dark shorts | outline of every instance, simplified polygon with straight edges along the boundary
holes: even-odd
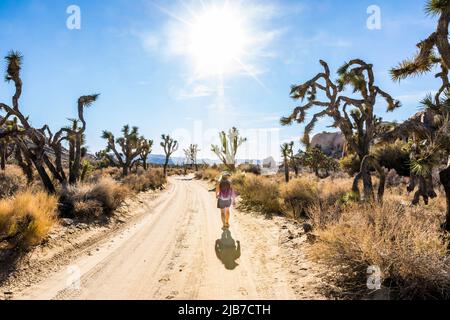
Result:
[[[232,204],[232,200],[230,199],[231,200],[226,200],[218,199],[218,203],[217,206],[219,209],[223,209],[230,208]]]

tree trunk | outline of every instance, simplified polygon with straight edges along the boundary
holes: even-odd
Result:
[[[45,169],[38,158],[34,155],[30,154],[30,159],[33,163],[38,173],[47,192],[51,194],[55,194],[56,190],[54,186],[52,181],[48,175]]]
[[[3,171],[7,170],[6,169],[6,158],[7,146],[3,144],[2,145],[0,148],[0,169]]]
[[[24,174],[27,178],[27,183],[30,184],[33,182],[33,172],[32,165],[31,161],[27,158],[26,157],[26,162],[24,162],[21,150],[18,146],[16,146],[15,151],[15,157],[18,164],[21,168]]]
[[[167,155],[165,161],[164,166],[164,168],[163,173],[164,171],[164,176],[167,176],[167,169],[169,161],[169,157]]]
[[[143,167],[146,172],[148,169],[148,164],[146,159],[141,160],[143,161]]]
[[[289,183],[290,179],[289,172],[289,167],[287,159],[285,157],[284,165],[285,173],[285,177],[286,183]]]
[[[448,166],[448,167],[440,172],[440,181],[442,184],[444,188],[446,196],[447,210],[446,219],[443,225],[443,229],[448,232],[450,232],[450,166]]]
[[[124,164],[122,170],[123,168],[123,175],[124,177],[128,176],[129,172],[129,165],[126,163]]]
[[[73,157],[73,162],[71,168],[70,166],[69,183],[70,185],[76,184],[79,178],[80,173],[81,159],[81,138],[79,134],[76,135],[74,146],[75,144],[75,149]]]

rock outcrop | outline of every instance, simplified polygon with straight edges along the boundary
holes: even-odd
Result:
[[[326,154],[331,157],[340,158],[343,156],[344,151],[346,142],[345,138],[343,134],[339,132],[331,133],[326,132],[322,132],[314,136],[311,141],[311,147],[319,147]]]

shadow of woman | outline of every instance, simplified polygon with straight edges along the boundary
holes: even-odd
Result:
[[[222,234],[221,239],[216,240],[215,246],[215,250],[217,258],[221,261],[227,270],[234,270],[239,264],[235,261],[240,258],[241,254],[241,248],[240,241],[235,241],[232,237],[230,230],[225,230]]]

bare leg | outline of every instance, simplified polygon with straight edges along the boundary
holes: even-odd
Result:
[[[231,225],[229,224],[230,216],[230,208],[226,208],[225,211],[225,220],[226,226],[227,226]]]
[[[221,217],[224,228],[226,225],[226,216],[225,209],[221,209]]]

